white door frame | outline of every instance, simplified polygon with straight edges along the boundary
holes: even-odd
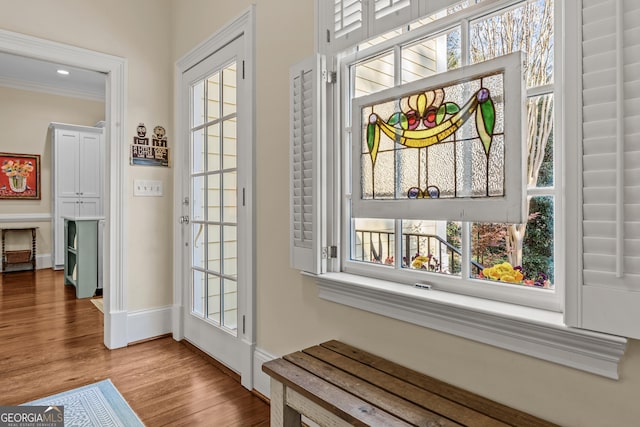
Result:
[[[247,101],[250,120],[245,124],[250,147],[248,155],[252,166],[251,170],[255,170],[255,46],[255,5],[251,5],[247,11],[197,46],[177,61],[175,67],[174,90],[175,97],[174,112],[176,132],[176,149],[174,155],[174,187],[175,191],[174,210],[174,252],[173,323],[172,327],[174,340],[184,339],[183,317],[189,301],[183,301],[183,262],[182,233],[188,229],[178,223],[178,219],[183,213],[182,197],[190,195],[188,189],[183,189],[183,176],[188,173],[184,166],[185,160],[184,156],[189,144],[184,139],[188,132],[189,112],[184,109],[185,101],[182,89],[182,76],[184,72],[200,62],[239,36],[244,36],[244,56],[246,60],[244,69],[246,92],[251,96]],[[247,350],[241,357],[242,372],[240,372],[242,385],[251,390],[253,386],[253,354],[256,342],[255,325],[255,244],[251,244],[247,254],[238,254],[251,262],[243,263],[247,283],[243,298],[238,304],[246,307],[246,317],[244,323],[239,319],[238,334]],[[251,217],[246,220],[245,235],[255,243],[254,185],[256,177],[252,176],[245,190],[245,206]]]
[[[0,29],[0,51],[4,52],[86,69],[106,74],[105,120],[107,124],[106,128],[105,143],[106,151],[104,188],[104,207],[106,215],[103,280],[104,286],[104,345],[110,349],[118,348],[127,346],[127,254],[124,237],[127,233],[127,219],[124,200],[126,193],[128,154],[125,136],[126,123],[125,119],[127,80],[127,60],[123,58]]]

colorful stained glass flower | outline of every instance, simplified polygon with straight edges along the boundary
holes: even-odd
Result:
[[[369,116],[366,132],[366,141],[373,166],[375,167],[380,141],[381,133],[397,143],[410,148],[422,148],[444,142],[475,114],[475,126],[487,156],[492,142],[495,120],[495,108],[488,89],[482,88],[475,92],[462,107],[455,103],[445,100],[446,95],[444,89],[440,88],[412,95],[404,99],[404,109],[394,112],[386,121],[373,111]]]

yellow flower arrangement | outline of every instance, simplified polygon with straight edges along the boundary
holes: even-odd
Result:
[[[11,160],[6,160],[8,161],[4,161],[1,167],[2,171],[6,176],[11,177],[18,176],[27,177],[33,170],[33,164],[29,161],[21,163],[19,160],[15,161]]]
[[[493,265],[495,266],[484,268],[482,271],[482,275],[486,278],[498,281],[506,282],[511,283],[521,283],[524,277],[520,269],[516,269],[508,262],[502,262],[504,263]]]
[[[413,260],[411,264],[412,267],[416,269],[421,269],[424,265],[426,269],[429,265],[430,257],[422,256],[416,256]]]

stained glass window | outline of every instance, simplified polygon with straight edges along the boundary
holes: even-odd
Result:
[[[509,199],[510,218],[502,217],[495,205],[492,213],[484,211],[482,220],[511,222],[522,218],[523,212],[514,213],[518,206],[524,206],[522,159],[522,115],[518,113],[522,107],[522,78],[518,61],[519,55],[496,59],[500,65],[492,68],[489,60],[483,64],[483,72],[479,73],[472,66],[460,70],[449,80],[436,86],[429,84],[439,75],[385,91],[381,91],[355,101],[353,122],[358,124],[354,136],[354,156],[359,159],[359,170],[352,183],[357,191],[354,199],[355,209],[380,210],[378,206],[367,202],[386,201],[403,201],[422,205],[419,212],[404,217],[408,219],[424,219],[424,209],[432,209],[424,201],[487,199],[497,202]],[[388,212],[377,213],[358,211],[369,217],[384,217]],[[517,64],[514,76],[504,77],[512,69],[504,63]],[[467,217],[473,220],[469,207],[457,207],[468,211]],[[513,89],[509,95],[506,90],[507,80]],[[445,214],[429,215],[438,220]],[[515,180],[515,185],[509,185],[508,178]],[[506,104],[513,107],[511,113],[507,111]],[[408,209],[418,209],[406,203]]]
[[[554,86],[553,0],[530,0],[492,6],[487,3],[476,11],[455,8],[432,16],[360,45],[364,50],[345,58],[347,73],[342,109],[345,113],[343,130],[350,144],[346,192],[348,229],[343,271],[411,284],[427,282],[435,288],[542,307],[555,304],[556,281],[562,280],[562,271],[556,270],[558,241],[556,226],[562,207],[559,164],[563,141],[555,134],[557,92]],[[449,13],[458,13],[463,24],[450,26],[439,20]],[[538,293],[522,292],[523,286],[546,290]],[[405,36],[416,28],[416,38]]]
[[[431,198],[476,197],[504,196],[504,170],[503,93],[502,74],[497,74],[454,85],[409,95],[400,99],[363,108],[362,121],[365,125],[362,158],[362,194],[365,199]]]

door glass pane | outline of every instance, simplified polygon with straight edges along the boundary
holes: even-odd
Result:
[[[205,94],[204,90],[205,86],[203,81],[197,83],[193,86],[192,93],[192,127],[197,127],[204,123],[204,104]]]
[[[221,218],[220,217],[220,202],[221,198],[220,189],[220,174],[213,174],[208,176],[208,186],[207,190],[208,194],[208,215],[207,219],[210,221],[214,221],[219,222]]]
[[[205,277],[204,273],[198,270],[193,270],[193,285],[192,289],[193,289],[192,313],[202,316],[204,315],[204,303]]]
[[[224,279],[224,293],[223,298],[224,314],[223,321],[224,326],[230,329],[237,329],[237,281],[229,279]]]
[[[192,208],[191,217],[192,221],[200,221],[204,220],[205,208],[205,185],[203,176],[197,176],[192,178]]]
[[[218,123],[208,126],[207,143],[207,171],[216,171],[220,170],[220,155],[221,151],[220,134],[220,125],[221,124]]]
[[[223,272],[225,276],[229,276],[237,279],[237,231],[235,226],[225,226],[223,231],[224,237],[224,259]]]
[[[215,272],[220,273],[221,248],[220,231],[220,225],[208,225],[208,257],[207,270]]]
[[[192,249],[192,266],[195,267],[205,269],[206,249],[205,240],[204,225],[200,223],[192,223]]]
[[[207,318],[219,324],[221,323],[221,314],[220,310],[221,304],[221,281],[219,277],[215,275],[209,274],[208,277],[208,291]]]
[[[192,173],[199,173],[203,172],[205,167],[204,162],[205,143],[204,134],[204,129],[193,131],[192,136]]]
[[[237,113],[236,112],[236,107],[237,103],[236,98],[236,90],[237,86],[236,75],[236,63],[234,62],[223,70],[223,115],[225,116]]]
[[[236,172],[231,172],[224,174],[224,186],[223,190],[224,194],[223,199],[223,219],[225,223],[235,223],[237,220],[237,176]]]
[[[207,115],[208,121],[211,121],[220,118],[220,74],[216,73],[207,79]]]
[[[237,151],[236,147],[237,143],[237,125],[236,120],[234,117],[233,119],[225,120],[223,124],[223,130],[224,134],[223,143],[223,168],[226,169],[236,168],[237,164]]]

